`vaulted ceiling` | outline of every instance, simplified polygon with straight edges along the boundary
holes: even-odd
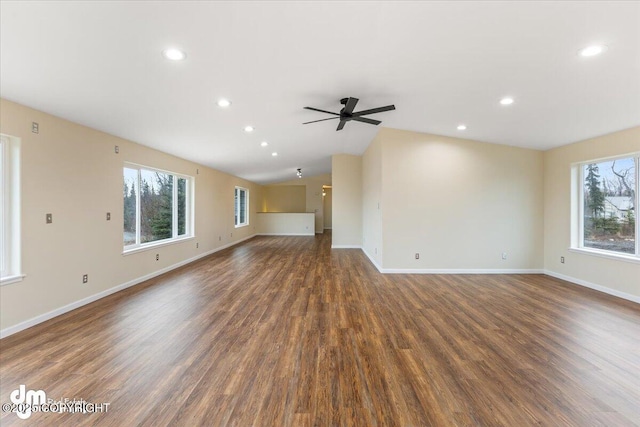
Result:
[[[332,153],[362,154],[375,135],[379,127],[352,121],[337,133],[335,120],[305,125],[301,124],[330,116],[302,109],[307,106],[338,112],[341,97],[359,97],[358,110],[395,103],[397,110],[369,116],[384,126],[543,150],[640,124],[640,2],[338,2],[191,2],[145,1],[115,2],[1,1],[0,6],[0,97],[261,183],[293,179],[298,167],[308,176],[329,172]],[[594,44],[607,46],[604,54],[582,58],[578,50]],[[185,51],[187,58],[172,62],[161,55],[170,46]],[[505,96],[513,97],[514,103],[505,107],[498,102]],[[233,102],[227,109],[216,104],[222,97]],[[248,125],[256,127],[250,134],[242,129]]]

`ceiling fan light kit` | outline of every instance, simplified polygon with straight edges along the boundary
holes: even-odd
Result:
[[[338,131],[342,130],[348,121],[355,121],[375,125],[381,124],[381,121],[363,117],[361,116],[372,114],[393,110],[395,110],[395,105],[390,105],[367,110],[363,110],[358,112],[353,112],[359,99],[351,97],[340,99],[340,103],[345,106],[337,113],[310,107],[303,107],[306,109],[330,114],[336,116],[328,118],[302,123],[306,124],[314,123],[328,120],[339,119],[340,121],[336,130]]]

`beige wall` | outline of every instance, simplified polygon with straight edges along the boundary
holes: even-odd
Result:
[[[382,265],[383,247],[383,238],[382,207],[381,203],[382,199],[382,178],[383,174],[382,151],[383,138],[386,132],[379,132],[367,149],[363,155],[362,162],[362,198],[363,220],[363,238],[362,246],[364,251],[379,267]]]
[[[325,174],[321,175],[293,179],[288,181],[277,183],[271,185],[283,185],[287,186],[292,185],[301,185],[306,187],[306,206],[304,212],[311,212],[315,213],[315,233],[323,233],[324,227],[322,193],[322,185],[332,185],[332,174]]]
[[[544,246],[545,268],[551,274],[564,276],[584,282],[588,285],[600,286],[640,298],[640,263],[603,258],[591,254],[569,251],[571,244],[571,168],[573,163],[595,160],[602,158],[640,152],[640,127],[630,129],[550,150],[544,153]],[[560,256],[565,256],[565,264],[560,263]]]
[[[382,199],[381,203],[384,251],[381,264],[384,269],[457,270],[526,270],[543,269],[543,153],[538,151],[440,136],[383,128],[377,138],[381,142],[382,174]],[[375,183],[371,186],[373,193],[379,184]],[[502,259],[502,252],[507,252],[507,260]],[[375,206],[371,202],[367,209],[373,210]],[[415,260],[415,253],[420,253],[420,259]]]
[[[332,188],[324,188],[325,195],[323,201],[324,225],[324,229],[332,229]]]
[[[249,213],[249,227],[234,228],[234,187],[238,185],[250,189],[250,206],[259,206],[261,186],[149,148],[4,100],[0,100],[0,133],[21,138],[22,213],[21,217],[22,271],[26,276],[23,281],[0,287],[0,329],[4,329],[179,263],[248,237],[256,233],[255,214]],[[195,176],[195,238],[182,242],[124,256],[122,252],[123,203],[122,194],[122,168],[125,161]],[[39,123],[39,134],[31,133],[31,122]],[[45,224],[45,213],[53,213],[53,224]],[[89,284],[82,284],[82,274],[89,274]],[[111,212],[111,221],[105,221],[106,212]],[[120,146],[119,154],[114,153],[114,145]]]
[[[268,185],[263,187],[263,201],[262,212],[297,212],[299,213],[306,212],[306,185]]]
[[[332,229],[332,247],[361,247],[362,243],[362,158],[358,156],[343,154],[332,155],[333,200],[332,204],[333,208]]]

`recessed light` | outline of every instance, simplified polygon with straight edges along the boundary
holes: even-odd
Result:
[[[278,153],[276,152],[272,152],[272,156],[274,157],[278,156]]]
[[[461,124],[457,126],[457,129],[460,130],[465,130],[467,129],[466,125],[462,124]]]
[[[226,99],[221,99],[219,100],[218,100],[217,104],[219,107],[226,108],[230,106],[232,102]]]
[[[589,46],[582,49],[578,52],[580,56],[587,57],[595,56],[600,54],[606,51],[607,47],[608,46],[602,45],[591,45],[593,46]]]
[[[172,48],[171,48],[164,50],[162,53],[164,57],[170,60],[176,61],[180,61],[185,59],[186,57],[186,53],[178,49]]]
[[[513,98],[507,97],[500,99],[500,104],[503,105],[509,105],[513,104],[514,101]]]
[[[268,142],[264,141],[259,144],[263,147],[264,147],[268,146]]]
[[[245,132],[253,132],[255,128],[252,126],[246,126],[244,129]]]

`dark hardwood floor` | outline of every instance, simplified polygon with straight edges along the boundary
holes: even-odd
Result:
[[[80,398],[93,403],[110,402],[107,413],[83,414],[34,413],[26,422],[9,413],[1,413],[0,425],[194,426],[198,425],[277,426],[346,425],[369,426],[533,426],[615,426],[640,425],[640,306],[543,275],[380,275],[360,250],[330,250],[330,235],[313,237],[259,237],[9,337],[0,341],[0,395],[2,403],[10,402],[9,393],[23,383],[27,389],[43,389],[49,398]]]

